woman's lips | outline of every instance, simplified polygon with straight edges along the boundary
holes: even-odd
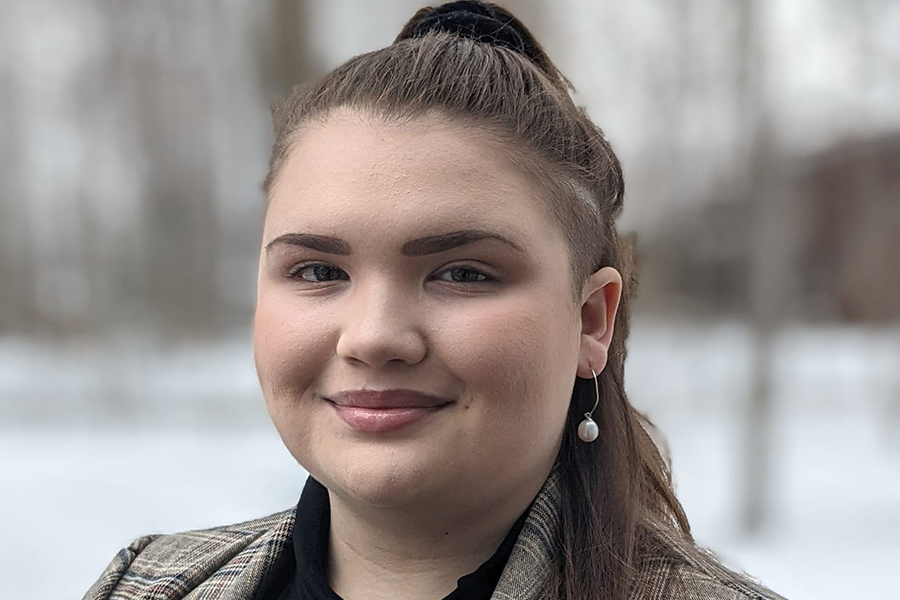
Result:
[[[410,407],[372,408],[347,406],[331,403],[340,418],[348,425],[357,431],[369,433],[384,433],[398,430],[422,419],[449,405],[442,405],[430,407]]]

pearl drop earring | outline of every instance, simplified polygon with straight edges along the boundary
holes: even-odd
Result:
[[[599,404],[599,385],[596,372],[591,368],[595,382],[596,398],[595,403],[591,411],[584,413],[585,418],[580,424],[577,431],[579,438],[583,441],[589,443],[595,441],[599,435],[599,428],[597,424],[592,418],[592,414]]]

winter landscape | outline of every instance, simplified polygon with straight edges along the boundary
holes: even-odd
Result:
[[[622,162],[627,188],[620,229],[636,235],[641,275],[625,381],[632,401],[659,427],[653,434],[668,450],[676,486],[698,540],[733,568],[748,572],[791,600],[896,599],[892,574],[900,562],[900,102],[900,3],[893,0],[509,0],[575,86],[574,99],[600,124]],[[0,0],[0,599],[78,600],[121,548],[140,535],[235,523],[294,506],[306,475],[287,453],[266,415],[254,368],[250,336],[264,199],[260,188],[272,140],[269,106],[299,82],[319,77],[351,56],[388,44],[418,0],[311,0],[110,2],[106,0]]]

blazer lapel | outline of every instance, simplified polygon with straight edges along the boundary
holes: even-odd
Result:
[[[541,600],[548,597],[547,588],[553,556],[552,552],[554,536],[559,524],[560,506],[559,477],[558,470],[554,468],[535,500],[493,594],[490,600]]]
[[[279,515],[276,521],[244,549],[219,568],[186,596],[184,600],[245,600],[253,597],[255,592],[267,574],[276,563],[279,557],[291,539],[295,517],[295,509]]]

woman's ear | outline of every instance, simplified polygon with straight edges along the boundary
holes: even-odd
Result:
[[[581,344],[576,375],[583,378],[593,378],[591,367],[598,375],[605,367],[608,357],[608,352],[612,339],[616,315],[621,297],[622,289],[622,278],[619,272],[611,267],[604,267],[595,272],[588,278],[583,287],[581,311]]]

